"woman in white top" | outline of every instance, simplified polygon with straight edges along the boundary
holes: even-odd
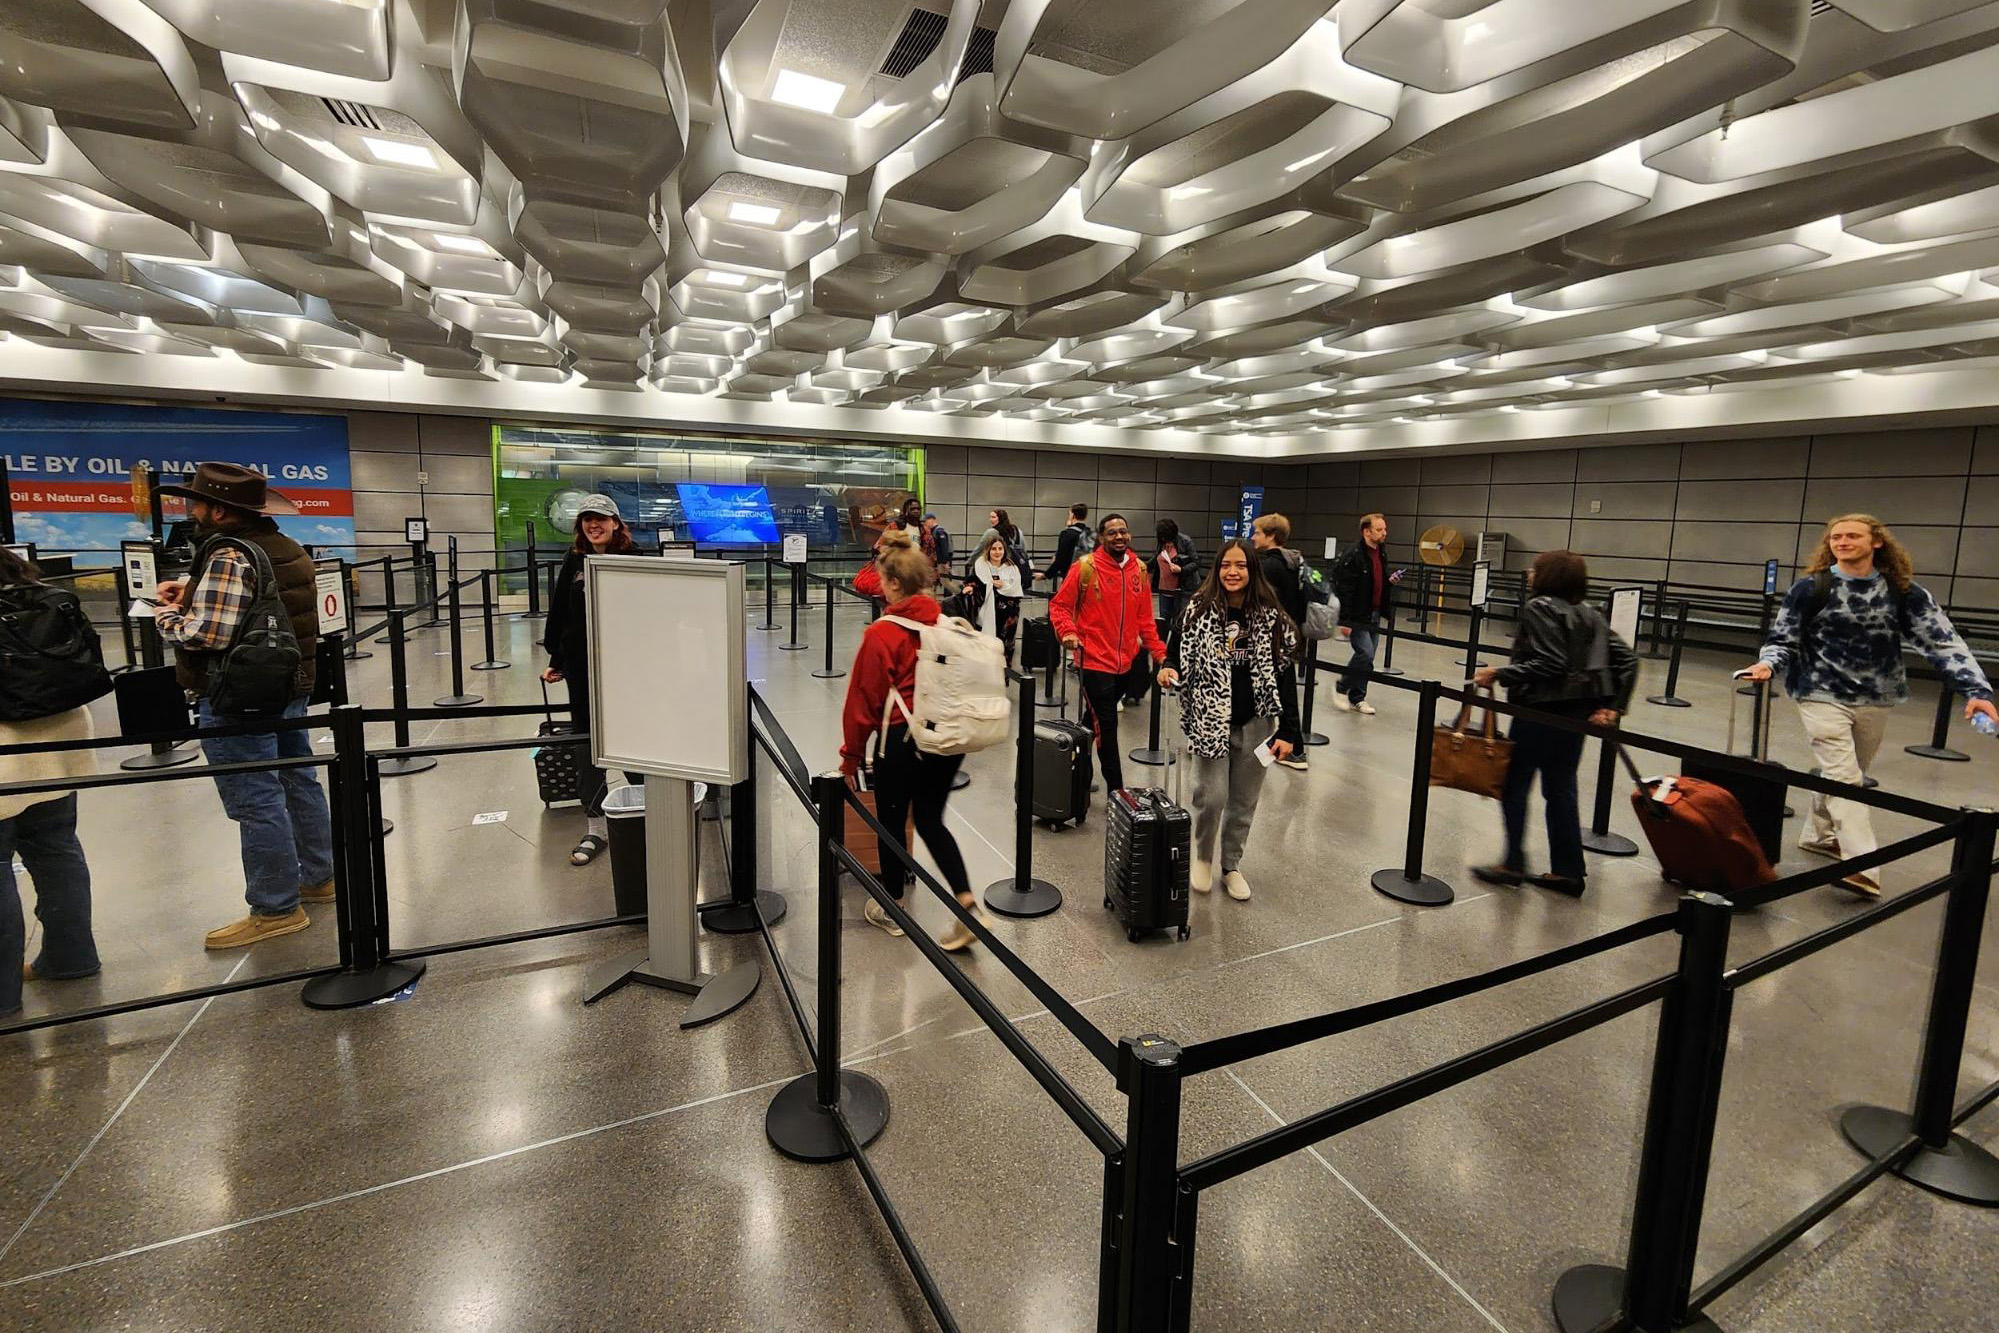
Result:
[[[968,586],[976,589],[977,622],[984,632],[995,635],[1004,643],[1007,665],[1012,666],[1023,588],[1020,570],[1012,559],[1006,542],[996,536],[983,548],[974,562]]]

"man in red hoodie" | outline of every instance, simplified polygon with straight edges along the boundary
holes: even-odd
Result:
[[[1167,654],[1153,618],[1152,590],[1144,562],[1130,552],[1130,530],[1122,514],[1108,514],[1098,523],[1096,548],[1073,566],[1050,602],[1049,620],[1071,654],[1080,650],[1082,686],[1095,724],[1099,762],[1107,792],[1123,787],[1117,710],[1120,694],[1137,694]],[[1140,661],[1141,647],[1150,661]]]

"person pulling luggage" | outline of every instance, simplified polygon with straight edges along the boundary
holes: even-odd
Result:
[[[1507,667],[1481,667],[1473,676],[1476,686],[1505,685],[1512,703],[1601,726],[1613,726],[1628,705],[1639,674],[1636,654],[1610,628],[1599,609],[1587,603],[1588,577],[1586,561],[1574,552],[1559,549],[1536,556],[1526,580],[1533,595],[1523,609]],[[1473,875],[1485,883],[1513,887],[1523,880],[1579,898],[1586,885],[1576,776],[1586,736],[1547,726],[1526,713],[1515,717],[1509,732],[1514,747],[1501,799],[1506,845],[1501,863],[1473,868]],[[1525,875],[1524,838],[1529,790],[1538,772],[1545,804],[1551,874]]]
[[[1189,886],[1197,893],[1210,892],[1217,863],[1229,898],[1247,902],[1252,893],[1240,865],[1269,763],[1280,762],[1302,745],[1295,680],[1299,633],[1242,540],[1224,542],[1209,573],[1170,632],[1165,666],[1157,676],[1162,687],[1181,686],[1181,725],[1192,751],[1194,822]],[[1219,861],[1210,859],[1219,837]]]
[[[592,725],[588,649],[589,642],[584,564],[592,555],[633,553],[635,544],[615,502],[603,493],[584,497],[577,516],[574,543],[561,564],[551,597],[542,645],[549,654],[549,666],[541,675],[545,683],[567,682],[573,728],[578,735],[588,734]],[[608,825],[602,809],[609,785],[604,770],[591,764],[586,751],[579,763],[586,832],[571,851],[571,865],[586,866],[608,847]]]
[[[1096,547],[1077,561],[1050,602],[1049,618],[1067,651],[1079,655],[1081,680],[1095,726],[1100,767],[1107,793],[1123,787],[1122,759],[1118,738],[1118,701],[1121,695],[1142,696],[1156,668],[1167,655],[1154,619],[1151,587],[1144,563],[1130,550],[1130,529],[1122,514],[1107,514],[1098,525]],[[1149,656],[1149,664],[1141,659],[1141,650]]]
[[[850,674],[843,712],[840,770],[850,786],[861,790],[871,742],[880,737],[870,773],[878,821],[901,846],[913,811],[915,828],[957,899],[985,924],[992,921],[974,899],[961,850],[943,819],[953,780],[964,756],[928,753],[918,749],[905,720],[893,720],[882,733],[891,691],[902,701],[892,716],[906,719],[914,708],[919,636],[895,622],[890,616],[933,626],[941,616],[939,604],[929,593],[935,569],[909,532],[889,531],[876,547],[875,559],[887,607],[885,615],[865,631]],[[866,920],[894,937],[904,933],[870,895],[863,910]],[[953,953],[970,947],[977,937],[959,921],[938,942]],[[890,854],[883,854],[884,882],[899,902],[904,896],[906,878],[900,861],[890,870]]]
[[[1789,589],[1756,662],[1740,674],[1759,682],[1782,670],[1822,776],[1835,781],[1861,785],[1882,742],[1888,710],[1909,698],[1902,656],[1906,642],[1923,653],[1948,688],[1966,698],[1964,716],[1999,722],[1990,683],[1959,634],[1928,591],[1913,580],[1911,558],[1887,527],[1870,514],[1847,514],[1829,521],[1803,576]],[[1866,805],[1814,792],[1811,817],[1800,834],[1799,848],[1838,860],[1866,855],[1879,848]],[[1878,897],[1883,890],[1873,875],[1858,870],[1839,881],[1840,887],[1863,897]]]

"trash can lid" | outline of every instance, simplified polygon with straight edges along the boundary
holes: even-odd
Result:
[[[619,785],[609,789],[603,801],[603,813],[610,818],[643,816],[645,812],[645,788],[640,785]]]

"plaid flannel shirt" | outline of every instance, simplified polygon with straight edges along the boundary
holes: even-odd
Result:
[[[156,625],[164,641],[184,648],[202,651],[218,651],[228,646],[252,603],[255,591],[250,563],[241,550],[228,545],[215,552],[203,570],[199,583],[187,589],[181,604],[157,607],[155,614]]]

